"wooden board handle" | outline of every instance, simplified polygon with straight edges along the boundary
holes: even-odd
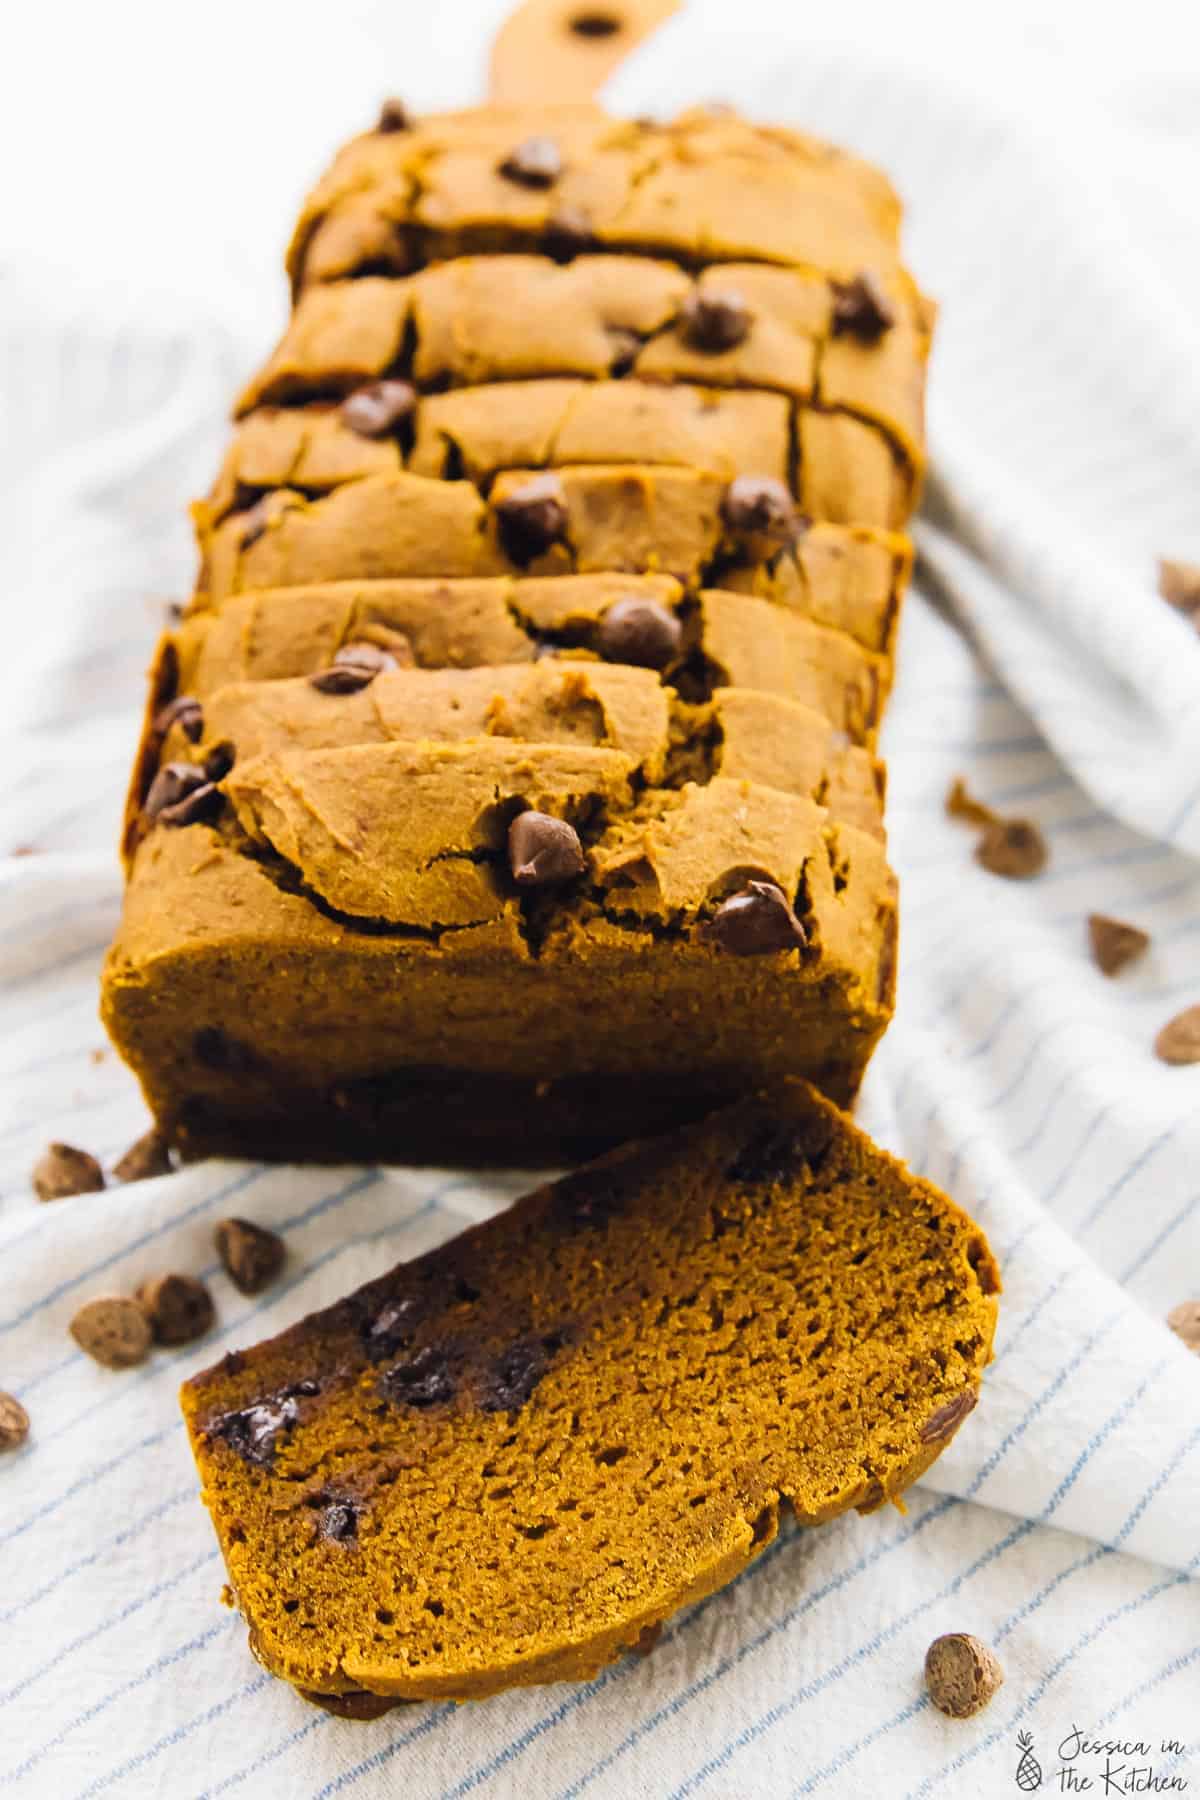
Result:
[[[513,104],[552,101],[589,100],[632,50],[679,8],[681,0],[528,0],[514,11],[496,37],[491,54],[489,96],[493,101]]]

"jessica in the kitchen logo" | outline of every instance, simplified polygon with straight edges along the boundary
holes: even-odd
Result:
[[[1044,1784],[1050,1790],[1065,1794],[1091,1793],[1097,1796],[1187,1793],[1192,1785],[1181,1764],[1189,1754],[1189,1746],[1173,1737],[1154,1740],[1133,1737],[1124,1739],[1091,1737],[1074,1725],[1057,1746],[1057,1767],[1044,1776],[1029,1733],[1021,1733],[1017,1740],[1019,1759],[1014,1776],[1018,1787],[1025,1792],[1034,1792]]]

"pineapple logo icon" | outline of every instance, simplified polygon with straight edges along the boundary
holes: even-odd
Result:
[[[1023,1793],[1034,1793],[1040,1786],[1043,1779],[1042,1769],[1033,1752],[1033,1742],[1031,1734],[1027,1731],[1019,1734],[1016,1741],[1021,1754],[1015,1773],[1016,1784]]]

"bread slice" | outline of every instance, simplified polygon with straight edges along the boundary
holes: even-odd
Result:
[[[814,1089],[794,1081],[663,1138],[629,1146],[525,1197],[511,1209],[185,1384],[182,1401],[208,1504],[255,1654],[266,1669],[348,1716],[374,1716],[388,1701],[479,1698],[516,1685],[590,1677],[677,1609],[728,1582],[774,1538],[782,1505],[808,1525],[891,1500],[928,1468],[975,1404],[997,1317],[998,1270],[983,1235],[949,1199],[880,1150]]]

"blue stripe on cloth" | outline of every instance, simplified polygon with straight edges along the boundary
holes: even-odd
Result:
[[[164,1751],[183,1741],[195,1731],[210,1724],[237,1703],[260,1691],[272,1678],[260,1672],[233,1695],[227,1697],[159,1739],[145,1750],[94,1780],[76,1796],[76,1800],[87,1800],[119,1780],[139,1769]]]
[[[1149,1165],[1162,1149],[1171,1142],[1181,1127],[1181,1121],[1163,1132],[1147,1146],[1121,1174],[1099,1197],[1079,1221],[1075,1229],[1079,1231],[1087,1230],[1096,1223],[1111,1203],[1133,1177]]]
[[[348,1769],[314,1793],[311,1800],[327,1800],[355,1782],[363,1775],[384,1767],[402,1748],[428,1734],[457,1712],[457,1706],[451,1703],[441,1707],[364,1760]]]
[[[64,1582],[109,1555],[123,1544],[136,1537],[151,1524],[178,1505],[195,1495],[195,1485],[191,1484],[179,1490],[136,1519],[122,1530],[98,1545],[85,1556],[80,1558],[21,1601],[0,1614],[0,1625],[5,1625],[45,1598]]]
[[[1200,1194],[1193,1196],[1174,1217],[1165,1224],[1157,1235],[1123,1272],[1120,1279],[1123,1284],[1130,1282],[1161,1249],[1168,1240],[1190,1217],[1200,1203]]]
[[[197,1795],[194,1800],[216,1800],[217,1796],[240,1784],[269,1766],[290,1749],[323,1727],[331,1723],[333,1715],[314,1708],[313,1715],[306,1724],[291,1733],[270,1749],[262,1753],[252,1762],[219,1781],[215,1786]]]

